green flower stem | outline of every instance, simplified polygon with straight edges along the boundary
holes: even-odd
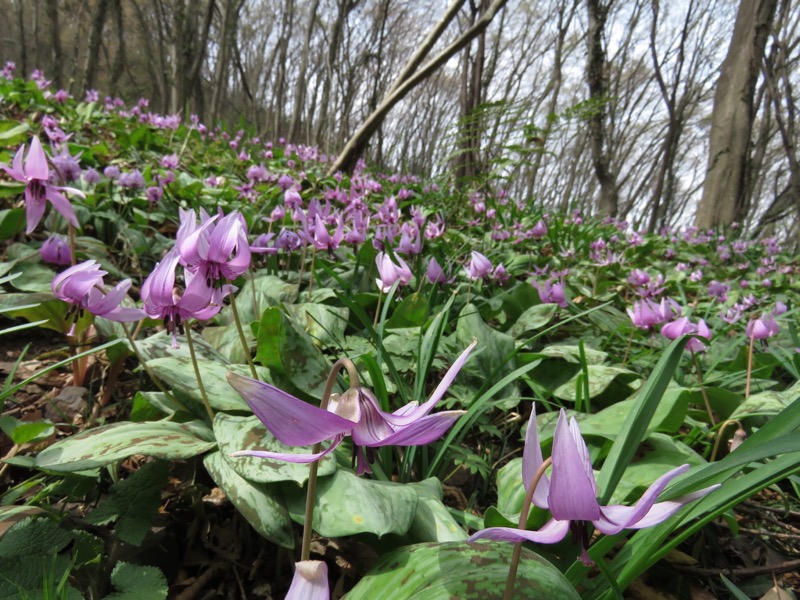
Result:
[[[184,323],[184,327],[191,358],[199,390],[205,407],[211,422],[213,423],[214,417],[214,413],[210,405],[202,380],[194,349],[189,323]]]
[[[708,462],[714,462],[722,439],[723,434],[728,425],[734,424],[741,428],[742,426],[741,422],[735,419],[729,419],[722,423],[717,431],[715,438],[715,442]]]
[[[532,481],[526,492],[521,511],[519,521],[519,529],[523,530],[526,528],[527,520],[534,493],[539,481],[552,462],[552,456],[543,462],[536,472]],[[522,549],[522,542],[515,544],[510,565],[505,591],[503,596],[504,600],[512,600],[514,586]]]
[[[715,426],[717,422],[712,410],[706,389],[705,388],[698,358],[696,353],[692,351],[692,355],[697,375],[698,380],[705,405],[712,426]]]
[[[300,561],[309,560],[312,531],[313,512],[316,493],[317,472],[319,460],[310,463],[309,476],[307,484],[307,496],[305,509],[301,555]],[[344,368],[348,373],[350,381],[350,389],[356,389],[360,385],[357,368],[350,359],[344,358],[336,361],[333,366],[326,382],[320,406],[324,411],[327,407],[338,373]],[[316,443],[312,449],[312,455],[321,451],[321,443]]]
[[[130,332],[126,323],[119,323],[125,333],[135,355],[148,376],[168,399],[182,408],[187,412],[191,412],[179,401],[175,397],[164,385],[147,364],[137,345],[133,336]]]
[[[68,226],[68,234],[71,253],[71,266],[75,266],[77,263],[76,250],[75,229],[71,222]]]
[[[753,357],[754,345],[755,336],[751,336],[749,346],[748,359],[746,379],[745,400],[749,397],[750,393],[751,381],[751,377],[753,361]]]
[[[230,293],[231,307],[240,341],[242,345],[250,371],[253,379],[259,380],[259,378],[252,359],[249,347],[243,330],[236,303],[235,294]],[[230,279],[227,283],[231,284]]]

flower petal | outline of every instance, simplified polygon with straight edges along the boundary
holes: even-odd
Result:
[[[527,541],[536,543],[549,544],[557,543],[563,540],[569,530],[570,521],[561,521],[554,519],[550,519],[543,527],[536,531],[530,531],[507,527],[495,527],[482,530],[477,532],[470,537],[467,541],[471,542],[481,539],[489,539],[514,543],[518,543]]]
[[[444,395],[465,363],[471,352],[477,345],[477,339],[475,339],[456,360],[447,371],[442,380],[434,391],[429,400],[410,411],[407,410],[407,405],[390,415],[385,415],[386,420],[394,426],[402,426],[410,423],[426,415],[433,409],[435,405]]]
[[[601,507],[601,516],[595,524],[598,530],[609,535],[613,535],[625,529],[646,527],[640,523],[645,522],[650,525],[660,522],[678,510],[684,504],[678,500],[660,503],[656,503],[656,499],[666,487],[672,479],[685,472],[689,469],[689,464],[684,464],[668,472],[657,479],[645,492],[634,506],[628,506],[614,505]]]
[[[554,436],[552,455],[553,464],[548,501],[549,508],[554,517],[559,520],[574,520],[593,521],[601,518],[600,508],[596,498],[596,486],[587,447],[581,436],[574,418],[568,422],[565,411],[561,409]]]
[[[354,424],[350,421],[307,403],[269,384],[229,372],[227,376],[228,382],[247,402],[255,414],[276,438],[285,444],[292,446],[306,446],[350,432]]]
[[[237,451],[230,454],[231,457],[253,457],[265,459],[269,459],[302,464],[313,462],[329,454],[341,443],[343,436],[339,436],[327,449],[317,453],[302,454],[296,453],[283,453],[254,450],[247,450]]]
[[[295,563],[295,573],[289,590],[284,600],[329,600],[330,596],[328,578],[328,571],[326,563],[322,561],[306,560]]]
[[[380,446],[389,445],[402,446],[425,445],[441,438],[444,434],[465,411],[443,411],[432,415],[428,415],[384,438],[378,443],[371,445]],[[354,442],[358,443],[354,435]]]
[[[46,156],[38,136],[32,136],[30,147],[24,165],[24,172],[27,178],[47,181],[49,177],[49,169]]]
[[[533,403],[523,450],[522,475],[525,490],[527,491],[537,471],[544,462],[538,438],[538,432],[535,408],[535,403]],[[548,508],[547,500],[550,488],[550,482],[547,475],[543,474],[538,483],[534,492],[533,501],[536,506],[544,509]]]

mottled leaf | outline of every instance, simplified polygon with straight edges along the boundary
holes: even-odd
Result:
[[[204,464],[210,475],[248,522],[265,538],[285,548],[294,548],[294,540],[291,519],[274,486],[248,481],[237,474],[219,451],[204,456]]]

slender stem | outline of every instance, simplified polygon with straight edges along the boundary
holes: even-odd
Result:
[[[753,359],[753,355],[755,336],[751,336],[750,340],[748,356],[748,361],[746,381],[745,398],[746,400],[750,394],[751,378]]]
[[[625,352],[622,363],[622,367],[626,367],[625,366],[627,362],[632,343],[636,330],[635,326],[631,331],[627,344]]]
[[[310,268],[309,272],[310,276],[310,280],[308,289],[306,290],[310,300],[310,295],[313,290],[315,279],[315,275],[314,271],[315,267],[315,260],[317,252],[317,248],[315,246],[312,251],[312,255]]]
[[[75,266],[77,263],[76,251],[75,230],[74,226],[70,223],[68,225],[69,245],[70,243],[71,256],[70,258],[71,266]]]
[[[172,402],[183,408],[187,412],[191,412],[179,401],[175,397],[164,385],[147,364],[145,357],[141,353],[135,341],[135,338],[132,336],[126,323],[120,323],[135,354],[139,362],[148,376],[165,396]]]
[[[243,330],[236,303],[235,295],[232,291],[229,296],[231,301],[231,307],[239,338],[253,379],[258,380],[258,376],[252,359],[250,349]],[[231,284],[230,279],[227,284]]]
[[[722,434],[729,424],[736,424],[740,427],[742,426],[740,421],[733,419],[731,420],[727,420],[723,422],[717,432],[715,442],[708,462],[713,462],[716,456],[722,438]]]
[[[700,385],[701,393],[703,397],[706,409],[708,413],[712,426],[717,423],[710,405],[708,395],[704,385],[699,361],[696,353],[692,350],[692,355],[696,370],[698,381]]]
[[[189,323],[183,323],[192,362],[201,397],[211,422],[214,420],[214,413],[210,405],[202,380],[194,349]]]
[[[374,330],[377,326],[378,321],[381,307],[382,297],[383,299],[383,294],[382,290],[379,290],[379,297],[377,306],[373,323],[373,328]]]
[[[305,508],[301,554],[301,561],[309,560],[312,531],[313,514],[316,491],[317,472],[319,460],[310,463],[307,485],[307,495]],[[347,370],[350,381],[350,389],[357,389],[360,384],[356,367],[350,359],[344,358],[336,361],[329,374],[323,393],[320,408],[326,410],[339,371],[343,368]],[[321,443],[316,443],[312,449],[312,454],[320,453],[321,449]]]
[[[527,490],[520,514],[519,523],[519,529],[524,530],[526,527],[529,510],[531,505],[534,493],[539,481],[552,462],[552,456],[544,461],[537,470]],[[514,586],[522,549],[522,542],[518,542],[514,547],[504,594],[504,600],[512,600]]]
[[[307,253],[308,246],[307,244],[303,246],[303,250],[301,256],[300,262],[301,262],[299,274],[298,279],[298,295],[302,285],[302,281],[305,269],[305,261]]]

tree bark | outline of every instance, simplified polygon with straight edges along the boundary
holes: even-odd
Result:
[[[63,79],[62,75],[63,71],[64,57],[61,42],[61,31],[59,21],[58,0],[46,0],[46,9],[48,17],[49,33],[49,45],[51,49],[51,71],[47,74],[52,76],[55,87],[60,89],[63,85]]]
[[[308,83],[307,78],[308,67],[311,39],[313,35],[314,27],[316,23],[319,0],[314,0],[311,6],[309,14],[309,19],[306,27],[297,82],[294,95],[294,102],[290,126],[288,133],[288,139],[293,142],[299,142],[298,138],[300,129],[300,125],[305,104],[305,94]],[[302,140],[307,142],[310,140]]]
[[[103,38],[102,33],[104,28],[109,2],[109,0],[98,0],[96,6],[89,33],[87,54],[80,89],[84,92],[90,89],[94,88],[97,72],[101,42]]]
[[[23,0],[16,0],[15,5],[15,9],[19,33],[20,65],[21,73],[27,75],[28,71],[27,58],[27,38],[25,30],[25,13],[23,4]]]
[[[494,0],[488,9],[474,25],[412,75],[408,75],[405,69],[401,75],[405,80],[398,85],[393,85],[391,90],[376,109],[367,118],[349,140],[335,162],[328,171],[331,175],[337,171],[352,172],[359,158],[365,149],[371,137],[383,121],[391,109],[413,89],[427,78],[478,35],[487,28],[498,11],[505,5],[507,0]],[[433,47],[434,39],[428,47]],[[438,23],[433,30],[439,29]],[[416,54],[411,60],[417,60]]]
[[[746,218],[749,202],[747,194],[751,137],[754,115],[754,95],[767,40],[778,0],[740,0],[732,37],[715,90],[710,136],[708,163],[702,197],[696,214],[695,225],[702,229],[728,225]]]
[[[610,154],[607,144],[607,107],[609,100],[607,57],[604,39],[606,21],[612,1],[605,5],[599,0],[587,0],[588,18],[588,42],[587,81],[590,93],[591,115],[588,120],[588,126],[593,168],[600,187],[600,194],[598,207],[601,215],[613,217],[617,215],[619,198],[615,171],[612,166]]]

